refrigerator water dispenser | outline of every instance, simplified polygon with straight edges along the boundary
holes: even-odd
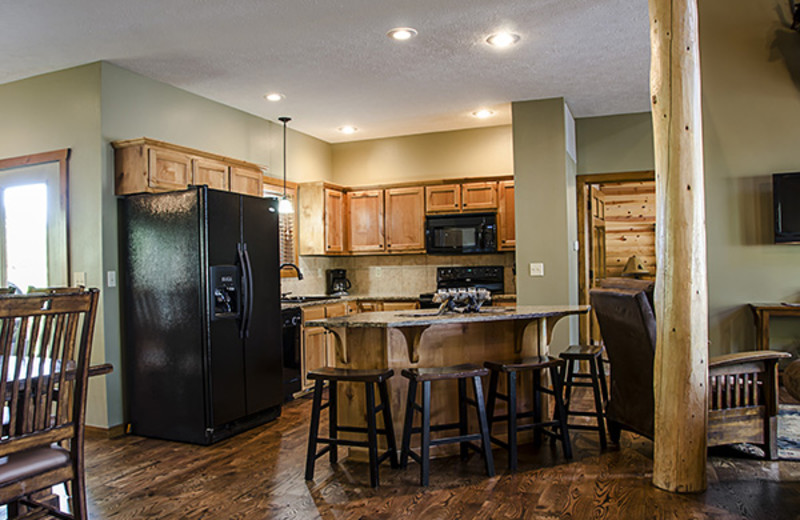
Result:
[[[237,267],[233,265],[210,266],[210,288],[212,305],[213,311],[211,317],[212,320],[231,318],[238,318],[240,305],[238,279],[239,281],[239,271]]]

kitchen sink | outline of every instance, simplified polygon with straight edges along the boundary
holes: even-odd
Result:
[[[285,296],[281,297],[281,303],[287,304],[294,303],[302,303],[318,301],[327,300],[332,300],[340,298],[339,296],[321,295],[299,295],[297,296]]]

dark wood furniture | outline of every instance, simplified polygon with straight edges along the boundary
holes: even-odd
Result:
[[[0,370],[3,380],[2,398],[5,417],[0,442],[0,503],[7,504],[12,515],[21,507],[62,518],[87,519],[83,454],[84,428],[89,362],[99,291],[93,289],[68,294],[16,295],[0,297]],[[39,502],[34,497],[37,493],[63,482],[70,483],[71,515],[50,504]]]
[[[591,290],[592,306],[598,318],[601,332],[611,364],[611,391],[606,413],[611,441],[618,442],[622,427],[652,439],[654,428],[653,365],[655,356],[656,336],[655,316],[646,290],[631,288],[601,288]],[[761,445],[767,458],[777,458],[777,428],[778,394],[777,361],[790,355],[774,351],[753,351],[716,357],[709,360],[708,410],[708,446],[713,446],[746,442]]]
[[[427,486],[429,482],[430,466],[430,446],[459,443],[462,461],[466,459],[470,448],[483,454],[487,476],[494,477],[494,465],[489,436],[489,431],[482,387],[481,377],[488,374],[488,370],[474,364],[463,364],[454,366],[433,368],[410,368],[402,370],[402,375],[409,380],[400,462],[401,468],[406,468],[409,456],[420,465],[420,486]],[[431,383],[456,380],[458,385],[458,422],[431,425]],[[467,405],[474,406],[477,414],[479,433],[468,433]],[[420,453],[416,453],[409,448],[412,434],[421,434]],[[455,430],[459,431],[458,435],[447,437],[432,439],[431,432]],[[413,427],[415,410],[421,413],[421,427]],[[467,398],[467,382],[472,379],[474,399]],[[421,406],[416,403],[417,386],[422,383]],[[480,449],[471,442],[481,440]]]
[[[389,458],[393,468],[398,468],[397,451],[386,381],[393,375],[393,370],[360,370],[323,367],[319,369],[308,372],[308,379],[315,381],[311,422],[306,462],[305,480],[313,480],[315,460],[328,452],[331,464],[335,464],[338,459],[338,445],[364,447],[368,448],[370,483],[371,487],[377,487],[379,483],[378,467],[380,463]],[[337,387],[339,382],[365,383],[367,428],[338,424],[338,411],[337,406],[338,396]],[[326,407],[329,411],[329,438],[319,437],[320,411]],[[340,432],[367,434],[367,440],[363,441],[338,438]],[[382,455],[378,456],[378,434],[386,436],[388,448]],[[327,403],[322,404],[323,384],[329,382],[328,388],[329,396]],[[376,407],[375,400],[374,385],[378,386],[381,404]],[[377,414],[382,413],[384,428],[377,429]],[[316,451],[319,443],[327,444],[322,450]]]
[[[598,431],[600,445],[603,450],[607,447],[605,422],[605,404],[608,400],[608,394],[604,363],[602,356],[605,349],[602,345],[572,345],[558,356],[566,361],[566,369],[563,382],[564,392],[564,405],[568,428]],[[576,410],[572,407],[572,390],[575,387],[591,388],[594,405],[594,411]],[[594,418],[596,424],[569,424],[569,416]],[[590,371],[586,372],[580,371],[580,362],[585,362]]]
[[[572,453],[563,401],[562,374],[565,362],[561,359],[546,355],[503,361],[487,361],[484,366],[490,371],[490,377],[487,410],[490,432],[493,422],[507,421],[507,443],[492,436],[490,440],[508,451],[508,466],[510,471],[516,471],[518,462],[518,442],[517,435],[518,431],[533,430],[535,444],[541,444],[542,433],[561,441],[565,458],[572,459]],[[531,372],[533,380],[533,410],[518,412],[517,386],[518,374],[522,372]],[[555,416],[553,420],[544,420],[544,412],[541,397],[542,393],[554,396],[555,406]],[[508,411],[505,415],[494,415],[498,399],[506,402]],[[507,394],[498,393],[499,374],[506,374]],[[546,387],[542,382],[542,370],[549,373],[552,389]],[[533,417],[533,423],[519,424],[519,419]]]
[[[791,317],[800,318],[800,304],[778,303],[780,304],[748,304],[753,313],[756,327],[756,348],[759,350],[769,350],[770,336],[770,321],[771,317]]]

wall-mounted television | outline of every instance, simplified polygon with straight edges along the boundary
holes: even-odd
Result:
[[[773,189],[774,229],[775,243],[800,243],[800,172],[790,173],[773,174]]]

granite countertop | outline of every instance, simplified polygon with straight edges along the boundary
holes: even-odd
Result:
[[[414,302],[419,300],[419,296],[377,296],[355,295],[349,295],[345,296],[331,296],[327,299],[320,296],[310,296],[311,299],[303,301],[281,302],[281,309],[310,307],[311,306],[331,304],[346,302],[373,301],[394,302]]]
[[[449,312],[438,316],[435,309],[423,309],[399,311],[390,311],[359,313],[341,317],[314,320],[306,322],[307,326],[341,327],[358,328],[395,328],[425,326],[436,324],[470,323],[533,319],[585,313],[591,308],[587,305],[535,305],[531,306],[501,307],[483,307],[479,313],[467,313]]]

